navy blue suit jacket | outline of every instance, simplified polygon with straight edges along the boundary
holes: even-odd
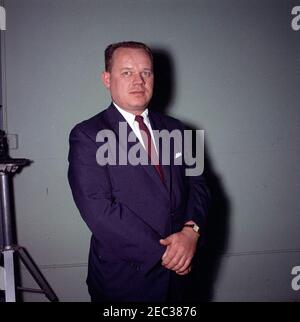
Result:
[[[100,166],[96,160],[97,149],[104,143],[96,142],[97,133],[101,130],[108,129],[114,132],[119,141],[119,122],[126,122],[124,118],[112,104],[110,107],[91,118],[75,126],[70,134],[69,169],[68,176],[74,199],[82,217],[92,232],[87,283],[91,294],[96,294],[100,298],[110,301],[164,301],[167,295],[170,271],[161,266],[161,258],[165,250],[164,246],[160,245],[159,240],[181,230],[184,223],[190,219],[194,220],[203,231],[208,207],[209,193],[202,176],[192,177],[185,176],[185,166],[172,165],[162,165],[166,184],[162,184],[154,166],[150,165],[110,165]],[[184,130],[182,123],[173,118],[149,111],[149,119],[154,130]],[[127,123],[127,133],[131,133],[131,129]],[[175,155],[174,147],[171,147],[171,155]],[[129,142],[126,149],[130,149],[133,144]]]

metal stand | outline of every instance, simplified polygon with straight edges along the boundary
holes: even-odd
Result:
[[[24,291],[39,293],[44,293],[49,300],[53,302],[58,302],[58,298],[28,253],[25,248],[17,245],[13,245],[13,234],[11,212],[9,182],[9,175],[16,172],[20,166],[23,166],[30,161],[26,159],[9,159],[4,161],[0,159],[0,193],[1,215],[2,217],[4,245],[1,251],[4,257],[4,272],[5,294],[5,302],[16,302],[16,289]],[[15,255],[18,256],[38,285],[39,285],[40,289],[33,289],[20,287],[16,287],[15,282]]]

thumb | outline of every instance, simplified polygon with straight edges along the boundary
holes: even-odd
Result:
[[[160,239],[160,244],[164,245],[165,246],[169,246],[167,245],[171,244],[171,240],[168,238],[164,239]]]

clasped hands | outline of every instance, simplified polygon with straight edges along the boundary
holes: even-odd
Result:
[[[176,233],[172,234],[166,238],[160,240],[160,244],[167,247],[165,252],[162,257],[162,265],[166,268],[174,271],[180,275],[184,275],[188,274],[191,270],[191,263],[194,255],[196,251],[197,243],[199,235],[191,229],[185,226],[181,231]]]

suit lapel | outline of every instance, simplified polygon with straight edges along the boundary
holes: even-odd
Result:
[[[138,139],[125,119],[119,111],[115,107],[112,103],[107,110],[110,124],[118,139],[118,143],[120,144],[123,151],[126,151],[127,156],[129,151],[139,141]],[[140,165],[136,165],[141,171],[145,171],[149,175],[150,179],[155,181],[160,192],[167,198],[169,198],[170,184],[170,166],[162,166],[163,171],[165,179],[165,185],[162,183],[155,167],[151,165]],[[160,119],[156,117],[152,118],[152,114],[149,113],[149,117],[151,124],[153,130],[159,130],[163,129],[163,125]],[[119,125],[122,121],[127,134],[127,140],[121,140],[119,133]],[[161,164],[162,147],[158,145],[158,141],[155,137],[156,146],[159,147],[159,154],[160,162]],[[128,139],[129,135],[132,131],[135,138],[136,138],[135,142],[129,142]],[[147,151],[143,150],[144,154]],[[117,156],[119,153],[117,150]]]

